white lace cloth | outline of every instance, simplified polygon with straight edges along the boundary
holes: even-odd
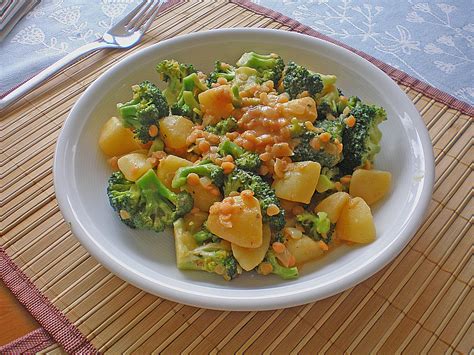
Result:
[[[411,0],[252,0],[256,3],[271,8],[310,26],[316,30],[364,51],[401,70],[468,103],[474,104],[474,6],[472,0],[432,0],[428,2]],[[0,45],[0,95],[76,48],[97,38],[138,4],[139,0],[44,0],[21,21]]]

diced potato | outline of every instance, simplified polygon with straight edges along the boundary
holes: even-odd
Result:
[[[231,87],[228,85],[221,85],[221,86],[209,89],[199,94],[198,98],[203,112],[205,116],[208,116],[209,122],[205,122],[205,124],[213,124],[217,123],[220,119],[228,117],[232,112],[234,108],[232,102],[232,96]]]
[[[390,190],[391,186],[391,173],[386,171],[357,169],[353,174],[350,182],[349,193],[353,196],[361,197],[365,200],[367,204],[371,205],[383,198]]]
[[[184,167],[188,166],[193,165],[190,161],[173,155],[169,155],[161,160],[157,170],[157,175],[160,181],[166,186],[176,192],[177,190],[171,188],[171,184],[176,172],[180,167]]]
[[[183,217],[185,224],[187,232],[188,231],[193,234],[198,232],[201,228],[203,224],[207,219],[208,217],[208,213],[202,212],[198,212],[194,213],[189,213]]]
[[[319,178],[321,167],[319,163],[310,161],[300,162],[289,164],[288,169],[281,179],[276,178],[273,184],[277,197],[291,201],[300,202],[307,204],[309,203],[313,195]]]
[[[210,190],[205,188],[200,184],[193,186],[189,185],[186,185],[186,189],[192,196],[194,200],[194,206],[205,212],[209,211],[210,206],[215,203],[222,200],[222,196],[219,191],[219,195],[214,195]],[[216,187],[212,183],[211,186]]]
[[[139,179],[142,175],[150,169],[152,169],[151,163],[147,161],[147,155],[142,153],[130,153],[125,155],[118,159],[118,165],[119,169],[124,175],[127,179],[131,181],[135,181]]]
[[[172,115],[173,116],[167,116],[160,120],[160,134],[166,146],[173,149],[177,150],[181,150],[187,147],[186,142],[187,137],[189,136],[192,130],[194,125],[192,121],[184,117]]]
[[[374,223],[370,208],[363,199],[359,197],[355,197],[348,202],[343,209],[336,225],[336,232],[339,239],[356,243],[369,243],[375,240],[376,234],[375,224]]]
[[[116,117],[112,117],[102,126],[99,138],[99,147],[106,155],[113,156],[119,156],[142,148],[139,142],[135,140],[133,132],[129,129],[123,126],[122,122]]]
[[[283,109],[282,112],[283,116],[288,119],[295,118],[302,122],[308,121],[313,122],[317,117],[317,113],[316,104],[313,98],[309,97],[303,97],[305,98],[294,99],[282,104]]]
[[[318,242],[307,236],[303,235],[300,239],[295,239],[289,238],[286,243],[288,250],[295,258],[296,264],[300,265],[304,263],[322,256],[323,255],[323,251],[320,246],[319,242]]]
[[[332,194],[320,202],[315,208],[315,212],[326,212],[331,223],[336,223],[339,217],[344,206],[348,203],[350,199],[350,195],[345,192],[337,192]]]
[[[240,196],[234,196],[233,207],[238,206],[238,211],[233,212],[229,220],[225,221],[221,218],[219,213],[211,213],[207,222],[207,226],[210,231],[221,238],[241,247],[250,248],[259,248],[262,244],[262,216],[259,202],[255,197],[251,196],[244,199]],[[222,203],[217,202],[211,209],[211,212],[215,205],[218,211]]]
[[[262,262],[270,245],[271,233],[270,229],[268,225],[263,225],[262,245],[257,248],[244,248],[239,246],[235,244],[231,244],[233,254],[239,264],[245,271],[249,271],[253,269]]]

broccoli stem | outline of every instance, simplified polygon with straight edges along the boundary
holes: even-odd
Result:
[[[200,176],[205,176],[210,178],[218,186],[222,184],[220,181],[215,181],[215,179],[223,179],[223,171],[220,167],[210,163],[207,164],[197,165],[186,167],[182,167],[178,169],[172,181],[172,188],[178,188],[185,185],[187,181],[187,176],[192,173],[195,173]]]
[[[220,145],[219,150],[222,156],[230,155],[235,159],[240,157],[244,152],[243,148],[242,148],[235,143],[229,140],[226,140]]]
[[[149,149],[148,153],[150,154],[154,152],[161,151],[163,151],[164,147],[164,142],[159,138],[155,138],[155,139]]]
[[[285,267],[279,264],[275,255],[273,251],[268,251],[266,255],[266,258],[268,262],[272,265],[272,273],[277,275],[281,277],[283,279],[291,279],[298,278],[299,273],[298,272],[298,268],[296,267]]]
[[[208,89],[199,79],[198,75],[195,73],[193,73],[183,78],[183,91],[193,91],[196,87],[200,91],[204,91]]]
[[[253,52],[249,52],[243,54],[236,64],[240,67],[246,67],[266,69],[270,69],[274,67],[275,63],[275,56],[271,54],[265,54],[267,55],[260,54]]]
[[[143,191],[150,191],[157,192],[161,196],[165,198],[171,202],[176,205],[178,201],[177,195],[166,187],[158,178],[152,168],[144,174],[136,181],[137,186]]]

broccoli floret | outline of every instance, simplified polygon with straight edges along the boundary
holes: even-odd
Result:
[[[247,151],[232,141],[227,140],[220,144],[219,148],[219,152],[221,156],[231,155],[234,159],[236,166],[241,169],[253,172],[257,172],[261,165],[261,161],[258,154],[253,152]]]
[[[319,193],[323,193],[330,190],[334,190],[335,188],[335,183],[338,179],[339,175],[339,169],[336,167],[331,168],[323,167],[321,170],[320,176],[318,180],[318,183],[316,187],[316,191]]]
[[[237,121],[234,117],[229,117],[229,118],[222,120],[216,124],[214,125],[210,125],[206,126],[204,130],[210,133],[212,133],[221,136],[225,135],[227,133],[236,131],[238,128]]]
[[[264,223],[269,223],[273,231],[279,231],[283,229],[285,225],[285,213],[283,208],[281,208],[279,200],[276,196],[275,192],[268,183],[264,181],[262,177],[256,174],[237,168],[230,174],[226,178],[224,186],[224,193],[227,197],[232,191],[240,192],[244,190],[250,190],[254,192],[254,195],[259,201],[262,212],[263,220]],[[280,208],[280,212],[276,215],[269,217],[266,211],[270,204],[274,204]]]
[[[312,131],[306,131],[299,137],[299,141],[294,149],[294,155],[292,158],[293,161],[315,161],[320,163],[324,167],[333,167],[339,163],[343,158],[343,151],[341,146],[344,123],[340,118],[335,120],[330,120],[316,121],[316,126],[324,131],[319,133]],[[331,134],[329,140],[324,142],[320,139],[321,135],[327,133]]]
[[[285,267],[280,264],[279,263],[273,251],[269,250],[266,255],[265,260],[271,264],[272,266],[272,273],[279,276],[283,279],[293,279],[298,278],[299,274],[298,269],[297,267]]]
[[[176,172],[175,176],[172,181],[172,188],[178,188],[185,185],[187,181],[187,176],[192,173],[194,173],[200,176],[205,176],[210,178],[214,184],[218,187],[222,187],[224,180],[224,173],[222,168],[212,163],[204,163],[206,164],[201,164],[179,168]]]
[[[153,141],[153,142],[148,151],[148,155],[151,155],[153,152],[162,151],[164,150],[164,142],[159,138],[155,138]]]
[[[369,164],[373,164],[376,155],[380,150],[380,142],[383,135],[377,126],[387,118],[385,110],[381,107],[374,105],[365,104],[354,97],[349,100],[349,107],[351,107],[350,115],[354,116],[356,124],[352,127],[346,127],[343,132],[342,140],[343,144],[343,152],[344,158],[340,164],[338,165],[343,175],[352,174],[354,169]]]
[[[156,65],[156,70],[160,75],[162,79],[168,84],[167,88],[163,92],[163,93],[169,105],[173,105],[177,101],[179,93],[181,92],[182,84],[183,79],[189,75],[197,72],[193,65],[180,63],[175,60],[164,60]]]
[[[336,78],[334,75],[326,75],[313,72],[300,65],[293,62],[289,62],[283,74],[283,85],[284,91],[288,93],[291,99],[295,99],[300,94],[307,90],[310,96],[315,97],[331,85],[335,84]]]
[[[197,270],[220,274],[224,277],[225,280],[231,280],[238,276],[241,272],[241,270],[231,251],[223,248],[221,243],[208,243],[191,250],[187,253],[186,257],[179,261],[178,262],[178,268],[184,270]]]
[[[267,54],[260,54],[253,52],[249,52],[243,54],[240,59],[236,63],[238,67],[249,67],[257,70],[262,81],[272,80],[276,86],[281,78],[285,65],[283,59],[278,55],[273,53]]]
[[[339,113],[338,105],[339,97],[338,95],[334,95],[334,92],[330,92],[330,93],[317,100],[317,107],[318,117],[321,121],[322,120],[326,119],[329,114],[335,117],[337,117],[340,112]]]
[[[208,229],[205,223],[204,224],[199,231],[194,234],[193,235],[194,238],[196,242],[200,245],[210,241],[216,243],[220,241],[220,238],[208,230]]]
[[[210,73],[207,79],[207,84],[209,88],[212,87],[212,84],[217,82],[217,79],[221,77],[225,78],[228,82],[230,82],[234,80],[236,74],[235,72],[236,68],[235,67],[228,64],[220,61],[215,61],[214,71]]]
[[[109,179],[107,192],[111,206],[118,212],[122,221],[129,226],[133,228],[153,230],[159,232],[172,225],[175,220],[187,213],[193,208],[193,200],[190,194],[186,192],[174,193],[161,183],[152,169],[151,169],[135,182],[128,181],[121,172],[115,172]]]
[[[112,174],[108,180],[107,195],[111,206],[119,215],[122,222],[132,228],[137,228],[131,217],[135,214],[139,204],[140,198],[140,191],[134,182],[127,180],[121,172],[117,171]]]
[[[342,112],[345,107],[345,105],[341,102],[340,97],[338,90],[335,86],[332,86],[331,90],[324,94],[323,96],[316,98],[318,117],[319,120],[323,120],[327,118],[329,114],[335,117],[339,116]]]
[[[214,242],[198,246],[194,243],[192,238],[185,228],[185,223],[183,219],[178,219],[174,224],[175,244],[177,263],[177,267],[182,270],[197,270],[220,274],[227,280],[233,279],[241,274],[242,270],[232,253],[229,242]]]
[[[154,139],[149,132],[152,125],[158,126],[158,122],[159,118],[169,115],[169,108],[165,99],[162,93],[155,85],[148,81],[143,81],[142,83],[132,86],[133,97],[132,100],[126,103],[119,103],[117,106],[120,116],[125,127],[131,128],[134,132],[137,139],[139,139],[142,143],[146,143]]]
[[[336,224],[331,224],[326,212],[319,212],[316,214],[305,212],[301,214],[296,216],[297,222],[305,229],[305,233],[312,238],[316,240],[321,240],[328,244],[331,242],[331,238]]]
[[[171,106],[171,112],[176,115],[185,116],[191,118],[193,122],[200,122],[202,113],[201,111],[197,96],[200,92],[207,90],[207,88],[200,80],[196,73],[193,73],[183,78],[180,92],[177,97],[177,101]]]

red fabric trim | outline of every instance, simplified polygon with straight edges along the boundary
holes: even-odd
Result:
[[[230,0],[230,2],[238,5],[259,14],[263,15],[289,27],[294,31],[312,36],[335,44],[351,51],[357,54],[375,65],[397,82],[410,87],[421,92],[425,95],[450,107],[468,115],[474,116],[474,106],[458,99],[449,94],[429,85],[424,82],[405,73],[377,59],[366,53],[351,47],[337,40],[331,38],[314,30],[310,27],[299,22],[280,13],[246,0]]]
[[[10,258],[7,254],[4,249],[0,247],[0,277],[5,284],[12,292],[15,296],[54,339],[58,343],[64,348],[67,353],[83,353],[94,354],[99,352],[93,346],[71,322],[66,317],[62,312],[51,303]]]
[[[54,341],[44,328],[39,328],[35,330],[18,339],[3,346],[0,346],[0,354],[33,354],[43,350],[55,343]]]

